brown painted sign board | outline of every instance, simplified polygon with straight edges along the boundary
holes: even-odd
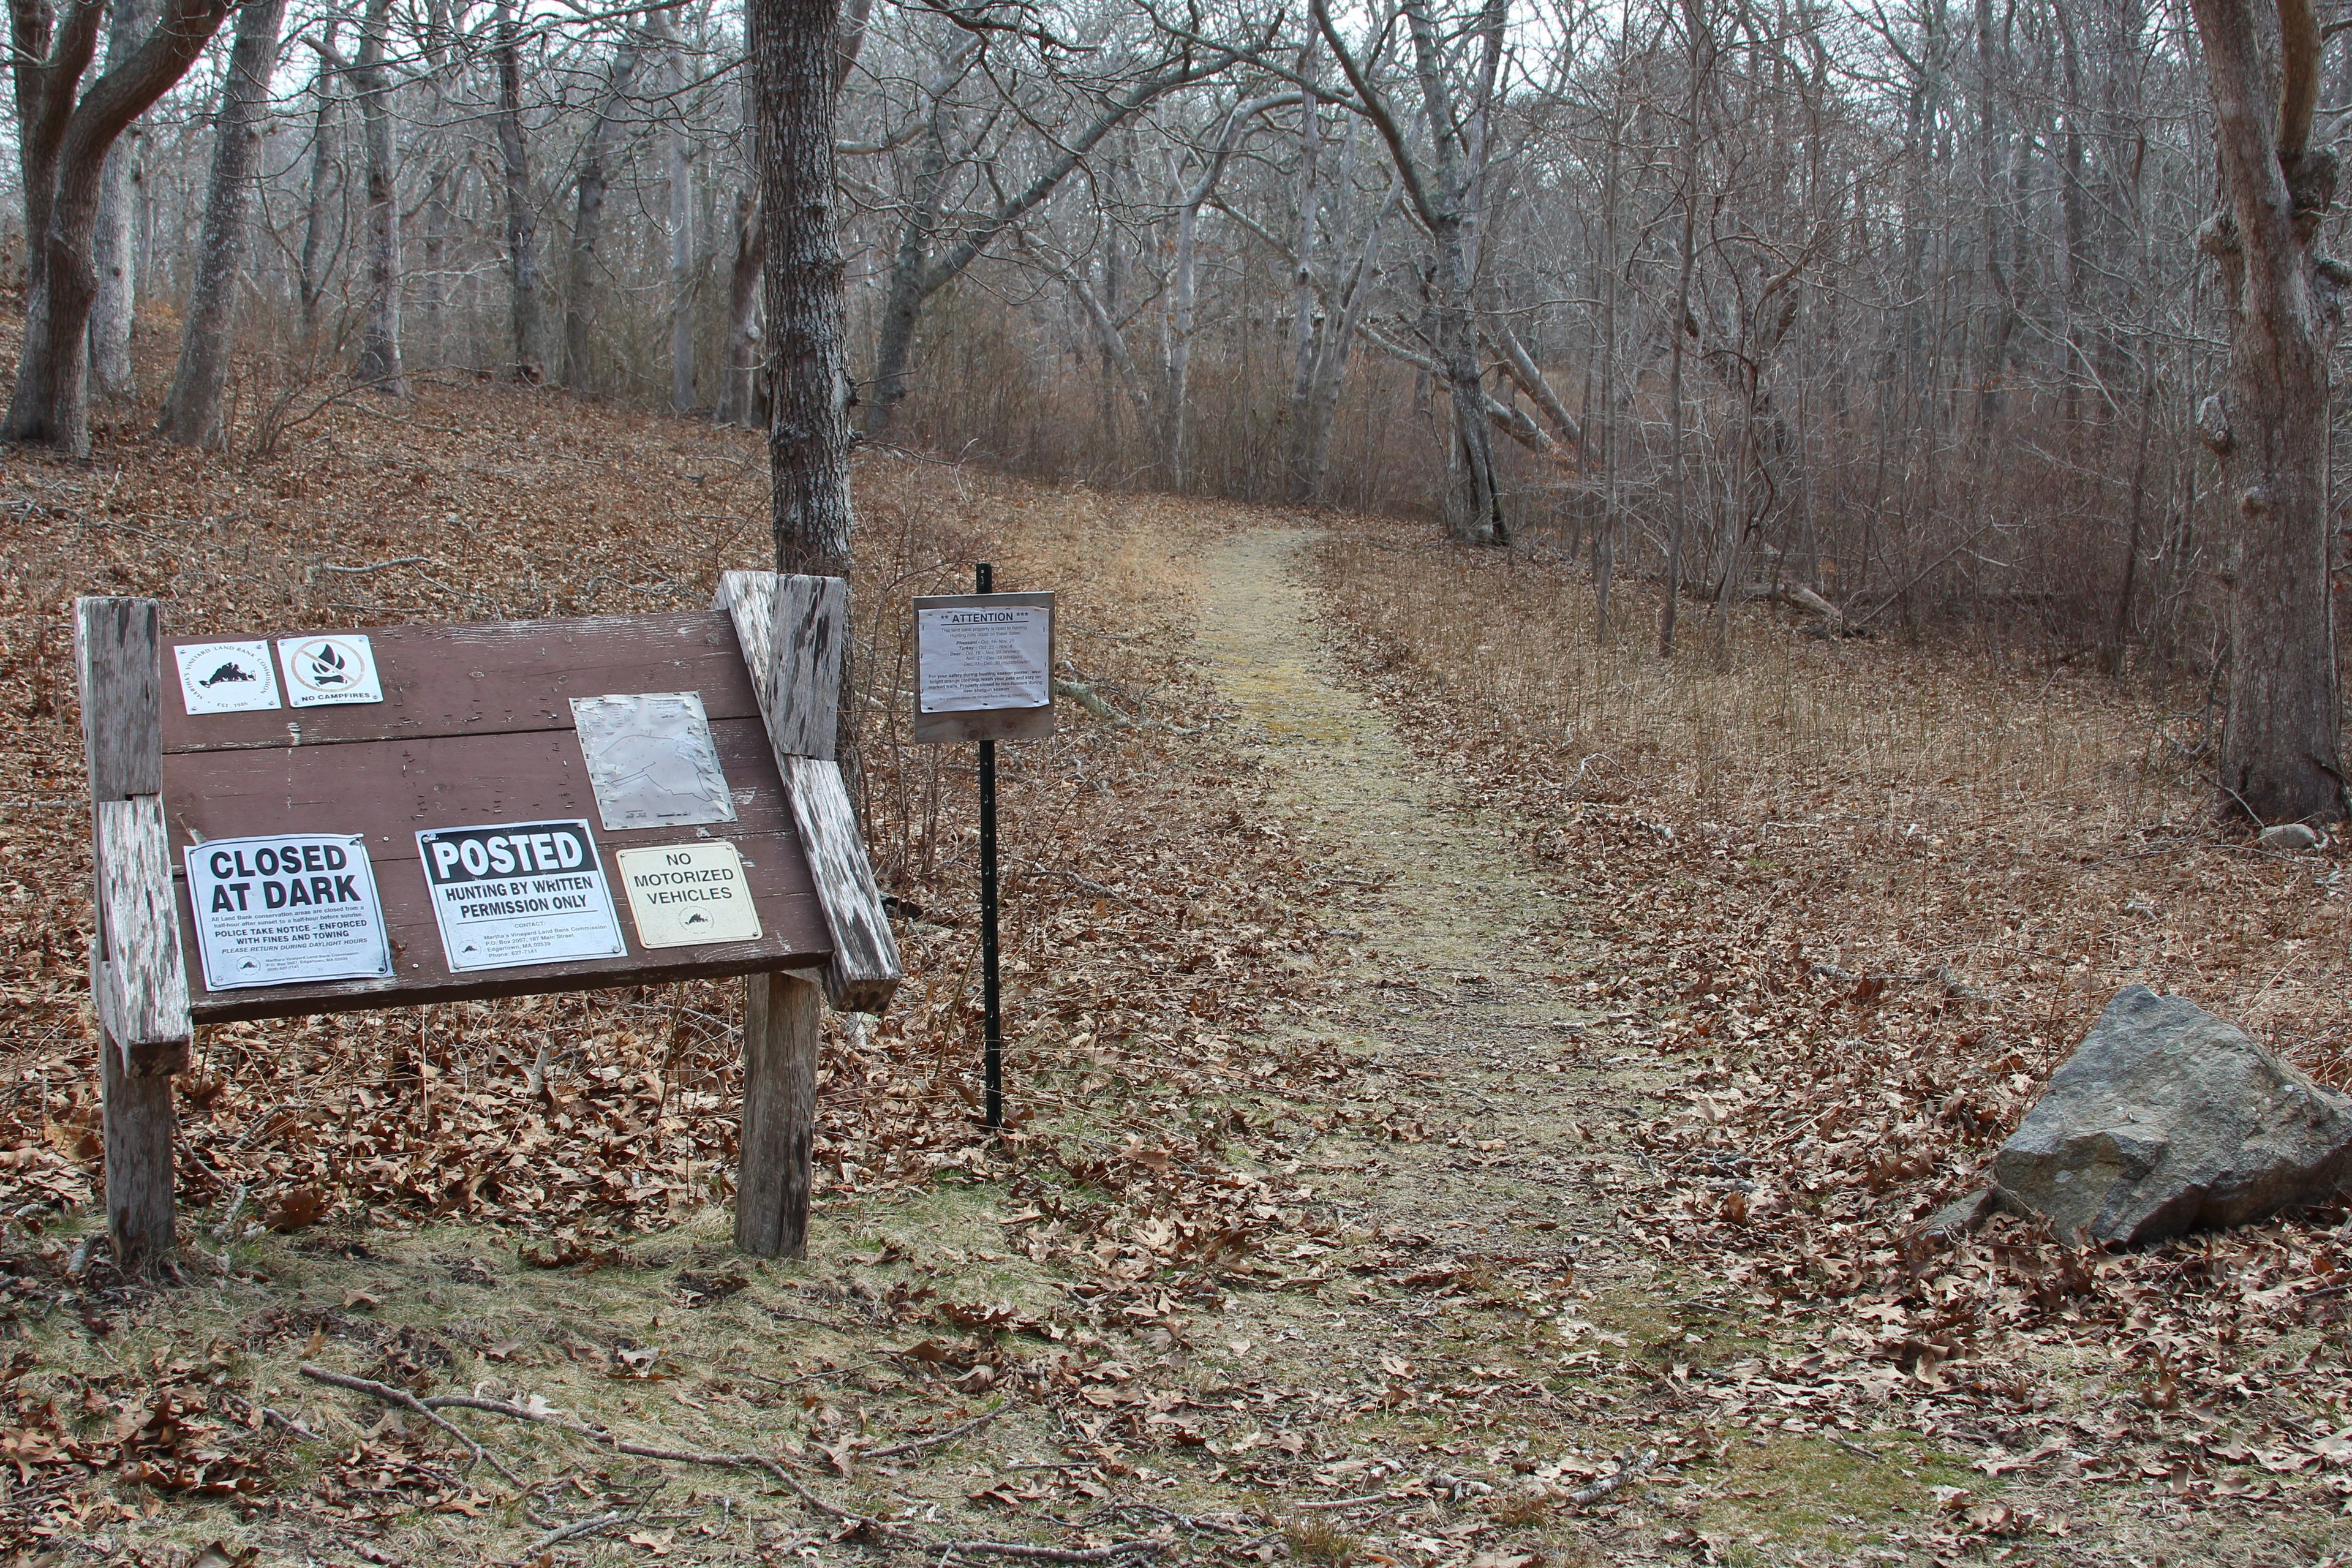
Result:
[[[732,618],[717,612],[315,632],[364,638],[382,700],[190,713],[177,675],[181,646],[265,642],[261,636],[165,638],[162,698],[163,800],[194,1022],[205,1023],[826,966],[833,945]],[[187,846],[271,835],[357,835],[364,840],[392,956],[389,976],[207,990],[184,869]],[[417,835],[436,829],[584,824],[617,917],[623,950],[609,956],[459,972],[448,963]],[[733,820],[629,830],[606,827],[574,725],[572,700],[641,693],[698,694],[734,812]],[[615,857],[627,850],[718,842],[733,847],[757,921],[756,938],[649,947],[642,941]]]

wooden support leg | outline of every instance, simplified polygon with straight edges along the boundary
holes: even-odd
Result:
[[[101,1030],[105,1175],[110,1236],[117,1266],[127,1273],[146,1268],[172,1252],[176,1246],[174,1191],[175,1111],[171,1070],[181,1060],[176,1053],[138,1058],[127,1070],[118,1044]]]
[[[739,1249],[760,1256],[798,1258],[804,1256],[811,1194],[816,1069],[822,1012],[822,994],[815,982],[793,973],[777,972],[746,977],[743,1091],[735,1216],[735,1244]]]

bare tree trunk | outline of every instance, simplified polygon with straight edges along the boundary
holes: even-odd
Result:
[[[1611,643],[1610,609],[1619,521],[1618,469],[1620,433],[1616,402],[1619,279],[1622,269],[1619,236],[1622,114],[1611,114],[1602,192],[1602,269],[1600,280],[1601,318],[1599,370],[1600,406],[1602,419],[1601,508],[1594,542],[1593,570],[1597,644],[1605,647]],[[1618,83],[1622,88],[1623,61],[1618,61]]]
[[[839,0],[749,0],[746,10],[767,256],[765,302],[772,344],[772,407],[769,427],[775,561],[779,571],[845,577],[849,574],[852,516],[849,485],[841,257],[835,233],[837,199],[834,128],[838,77],[834,66]]]
[[[269,116],[269,84],[277,61],[279,34],[287,0],[247,0],[239,13],[219,113],[203,228],[175,374],[163,405],[158,429],[165,437],[181,444],[213,449],[225,446],[222,404],[229,361],[236,292],[247,227],[246,210],[252,173]]]
[[[1297,139],[1299,155],[1297,244],[1292,294],[1292,375],[1287,408],[1290,441],[1288,496],[1295,504],[1315,500],[1309,459],[1310,447],[1309,410],[1313,395],[1317,345],[1315,269],[1321,225],[1320,100],[1314,91],[1301,94]],[[1312,35],[1300,52],[1299,77],[1310,82],[1317,77],[1315,42]]]
[[[1699,121],[1705,78],[1713,59],[1711,23],[1703,11],[1706,0],[1682,0],[1687,36],[1685,138],[1679,179],[1683,218],[1678,250],[1678,279],[1670,325],[1669,410],[1669,500],[1671,515],[1659,641],[1660,658],[1671,658],[1680,596],[1688,516],[1684,372],[1694,269],[1698,166],[1701,140]]]
[[[27,210],[27,286],[24,344],[0,438],[56,447],[85,458],[89,452],[87,331],[97,285],[91,252],[101,172],[107,155],[122,132],[186,72],[227,13],[229,0],[169,0],[162,20],[121,66],[108,71],[76,102],[74,94],[96,51],[98,6],[76,7],[52,38],[32,6],[11,10],[19,155]]]
[[[596,290],[596,249],[601,237],[603,210],[609,178],[606,163],[621,125],[621,116],[645,49],[645,37],[632,26],[615,50],[603,100],[583,146],[575,187],[575,208],[566,293],[562,385],[574,391],[586,391],[590,376],[589,322],[594,309]]]
[[[721,357],[723,379],[716,404],[716,424],[751,426],[758,417],[757,377],[760,366],[758,323],[761,281],[765,261],[764,229],[755,192],[748,190],[738,194],[734,224],[735,238],[727,306],[727,329]]]
[[[694,312],[696,290],[693,211],[693,169],[684,129],[673,126],[667,137],[667,163],[668,207],[670,402],[675,412],[685,413],[695,405]]]
[[[328,283],[327,267],[321,263],[329,221],[328,196],[331,180],[339,172],[338,120],[335,85],[338,74],[332,64],[339,19],[328,19],[321,61],[312,85],[318,99],[313,129],[312,158],[298,281],[299,300],[306,335],[316,333],[320,304]]]
[[[389,25],[390,0],[369,0],[352,78],[362,110],[366,167],[366,208],[368,237],[366,313],[355,376],[366,387],[391,396],[406,396],[408,390],[401,357],[401,227],[388,81],[383,67]]]
[[[499,79],[499,103],[496,119],[505,190],[513,374],[526,384],[537,384],[544,379],[539,351],[541,283],[536,240],[536,212],[532,202],[521,115],[521,68],[517,25],[512,8],[502,1],[496,10],[494,53]]]
[[[2220,264],[2231,324],[2229,372],[2220,407],[2201,422],[2223,465],[2231,533],[2225,558],[2230,633],[2227,700],[2219,781],[2225,811],[2233,804],[2260,819],[2341,819],[2346,804],[2339,758],[2339,697],[2334,643],[2326,479],[2328,458],[2328,360],[2352,271],[2315,249],[2338,175],[2335,154],[2309,144],[2323,43],[2313,0],[2280,0],[2276,70],[2263,47],[2264,17],[2251,0],[2193,0],[2215,112],[2215,141],[2227,203],[2200,236]]]
[[[133,396],[137,386],[130,353],[137,297],[137,262],[131,241],[133,214],[143,176],[143,132],[135,123],[109,153],[101,177],[100,203],[92,247],[98,286],[89,324],[90,378],[98,395],[110,399]],[[158,10],[155,0],[117,0],[110,21],[104,66],[110,71],[126,60],[151,28]]]

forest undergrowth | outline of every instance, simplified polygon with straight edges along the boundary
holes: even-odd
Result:
[[[1598,637],[1589,584],[1572,563],[1432,546],[1422,531],[1368,523],[1329,534],[1318,552],[1323,615],[1349,670],[1427,763],[1559,879],[1574,909],[1550,933],[1562,998],[1594,1010],[1588,1054],[1657,1050],[1680,1070],[1679,1105],[1637,1134],[1651,1179],[1619,1212],[1664,1256],[1706,1258],[1727,1300],[1748,1291],[1802,1329],[1769,1373],[1712,1390],[1722,1409],[1780,1399],[1799,1415],[1916,1395],[1927,1426],[1995,1444],[1984,1472],[2153,1486],[2184,1501],[2352,1496],[2351,1227],[2343,1204],[2127,1252],[2075,1249],[2041,1223],[2004,1216],[1949,1241],[1921,1234],[1937,1207],[1982,1185],[1991,1156],[2120,985],[2142,982],[2231,1018],[2325,1084],[2352,1079],[2352,919],[2342,845],[2273,853],[2209,809],[2210,721],[2201,689],[2106,679],[2044,647],[1974,654],[1885,639],[1828,639],[1774,616],[1740,611],[1724,631],[1691,614],[1672,663],[1655,657],[1654,598],[1621,596],[1613,642]]]

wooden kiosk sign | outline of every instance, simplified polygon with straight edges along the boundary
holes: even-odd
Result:
[[[193,1025],[740,974],[746,977],[744,1089],[735,1222],[736,1245],[758,1255],[798,1254],[806,1241],[820,1005],[876,1013],[887,1005],[903,972],[835,757],[837,689],[848,593],[841,579],[727,573],[712,612],[332,631],[274,637],[164,637],[155,600],[93,597],[77,601],[76,648],[93,816],[97,927],[90,969],[103,1057],[106,1186],[115,1256],[126,1268],[174,1245],[173,1074],[187,1066]]]

